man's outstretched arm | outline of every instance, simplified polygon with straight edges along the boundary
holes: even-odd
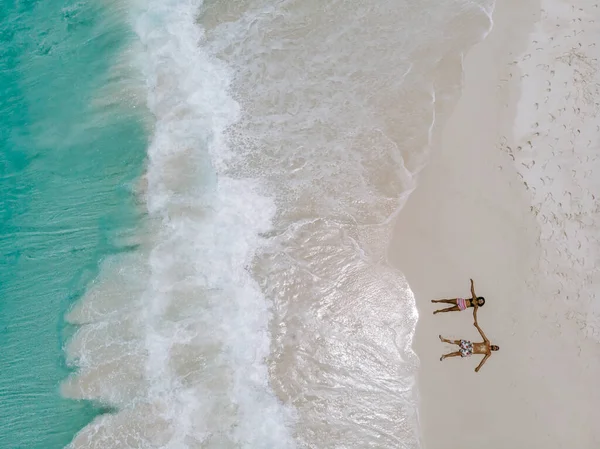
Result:
[[[477,317],[477,308],[475,308],[473,313],[474,319],[474,326],[476,327],[484,341],[489,343],[489,341],[488,339],[478,324]]]
[[[475,368],[475,372],[479,372],[479,371],[484,364],[490,356],[490,354],[486,354],[484,358],[481,361],[479,365]]]

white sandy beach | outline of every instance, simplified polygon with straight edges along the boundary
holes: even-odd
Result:
[[[447,123],[438,135],[432,159],[420,176],[419,183],[401,214],[388,259],[406,274],[416,299],[420,315],[414,347],[421,360],[420,383],[423,447],[427,449],[600,448],[599,403],[600,356],[594,291],[597,277],[597,213],[591,176],[598,148],[597,114],[598,108],[595,36],[600,11],[593,2],[497,0],[493,31],[465,57],[464,93]],[[468,296],[470,276],[475,280],[476,292],[488,301],[479,314],[480,324],[492,342],[500,346],[478,374],[472,372],[480,360],[449,359],[440,364],[439,356],[454,349],[438,340],[438,336],[479,340],[469,312],[432,315],[431,299]]]

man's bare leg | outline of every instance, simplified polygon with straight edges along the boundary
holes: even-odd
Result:
[[[439,339],[443,342],[458,345],[460,345],[461,340],[451,340],[443,338],[440,334],[439,337]]]
[[[454,357],[461,356],[460,350],[455,352],[449,353],[441,356],[440,359],[440,361],[442,361],[446,358],[450,357]]]

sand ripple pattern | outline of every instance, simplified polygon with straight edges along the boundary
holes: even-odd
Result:
[[[544,291],[549,299],[557,300],[558,313],[575,322],[585,335],[600,342],[600,270],[599,266],[600,242],[597,231],[600,226],[600,181],[597,175],[600,171],[599,139],[600,85],[598,34],[599,9],[596,1],[565,2],[561,1],[542,1],[541,19],[530,36],[529,48],[512,63],[521,71],[522,91],[515,122],[514,141],[504,140],[501,147],[513,157],[518,171],[531,195],[533,211],[541,228],[540,243],[542,254],[539,270],[547,275],[541,285],[531,286],[538,291]]]

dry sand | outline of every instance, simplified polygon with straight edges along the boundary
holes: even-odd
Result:
[[[524,53],[534,38],[530,33],[544,14],[538,1],[498,0],[494,16],[494,28],[484,41],[473,48],[466,57],[463,95],[437,140],[431,162],[421,174],[417,188],[400,214],[388,260],[406,274],[415,295],[420,316],[414,347],[421,360],[419,383],[421,398],[420,417],[424,449],[476,449],[564,448],[583,449],[600,447],[599,405],[600,351],[598,344],[568,315],[576,305],[548,295],[548,290],[542,287],[548,274],[543,261],[548,241],[532,203],[531,193],[506,146],[523,136],[514,136],[513,126],[522,85],[529,75],[513,61]],[[479,341],[469,312],[432,315],[431,299],[468,296],[470,276],[474,279],[477,294],[487,297],[487,304],[479,313],[480,324],[488,337],[502,349],[493,355],[478,374],[473,372],[480,358],[439,360],[439,355],[455,349],[438,341],[438,333],[450,338],[463,338]],[[537,135],[536,145],[542,150],[549,142]],[[571,132],[565,125],[563,133]]]

